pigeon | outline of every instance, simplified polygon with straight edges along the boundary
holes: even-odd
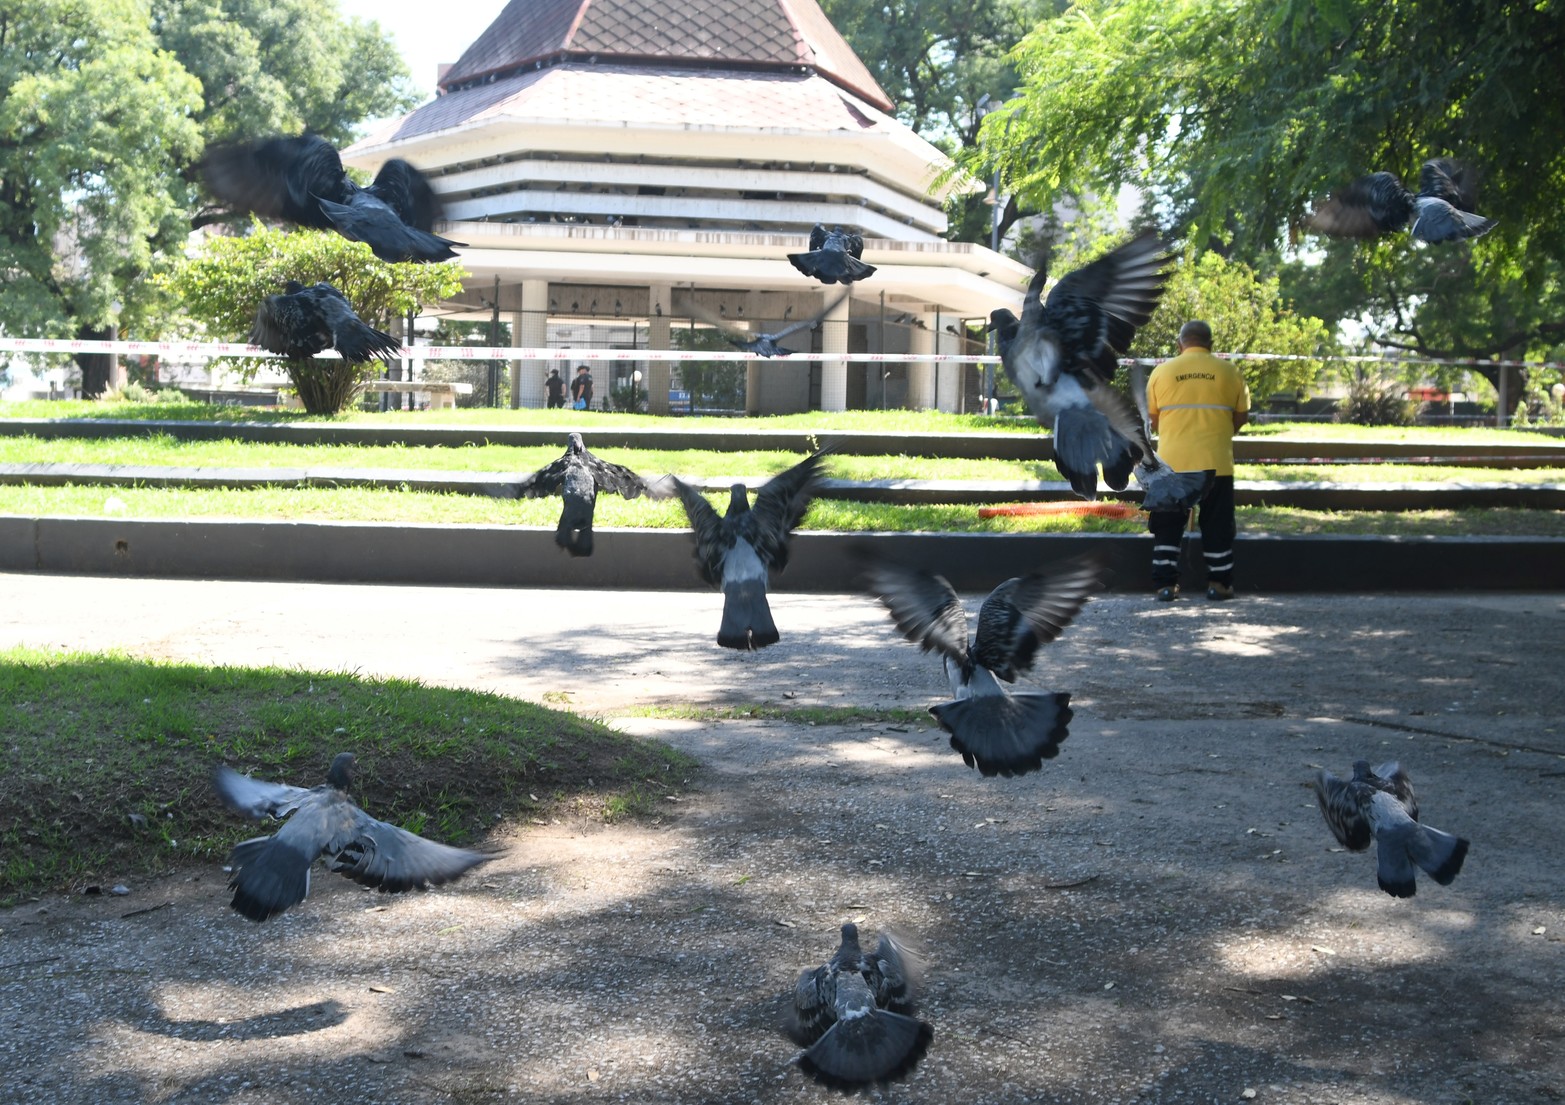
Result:
[[[751,510],[746,484],[732,484],[729,508],[721,519],[701,494],[676,477],[670,477],[691,524],[696,545],[695,554],[703,580],[723,590],[725,603],[716,642],[723,647],[751,651],[776,643],[780,638],[771,614],[766,592],[769,570],[781,571],[787,566],[789,534],[803,517],[821,482],[820,462],[827,449],[822,449],[769,480],[758,492]]]
[[[785,356],[799,351],[780,346],[779,342],[789,335],[802,330],[812,330],[846,298],[849,293],[843,293],[830,303],[820,312],[809,318],[794,322],[773,333],[754,334],[736,327],[726,319],[712,314],[694,303],[689,305],[689,311],[693,317],[719,329],[729,343],[739,349],[751,352],[764,357]]]
[[[539,497],[559,493],[564,500],[555,541],[573,557],[591,556],[593,549],[593,516],[598,491],[613,492],[631,500],[645,493],[657,499],[671,494],[662,481],[647,481],[628,468],[601,460],[585,447],[580,433],[570,433],[566,451],[561,457],[523,479],[518,486],[519,497]]]
[[[323,785],[307,789],[257,780],[220,765],[213,774],[213,784],[222,800],[236,812],[258,820],[266,816],[287,820],[275,834],[244,841],[234,848],[230,858],[232,907],[251,921],[264,922],[306,899],[309,890],[311,865],[323,855],[330,859],[330,869],[364,885],[393,893],[445,884],[493,856],[439,844],[367,816],[348,796],[357,757],[347,752],[335,756]]]
[[[1365,851],[1373,840],[1377,846],[1377,881],[1382,890],[1395,897],[1406,898],[1416,894],[1416,868],[1421,868],[1440,885],[1449,885],[1461,870],[1470,841],[1418,823],[1419,810],[1410,779],[1397,762],[1389,762],[1372,769],[1367,760],[1355,761],[1352,779],[1344,781],[1322,768],[1310,782],[1329,829],[1342,846],[1352,851]]]
[[[401,351],[400,341],[360,320],[342,292],[329,283],[321,282],[307,287],[291,279],[285,286],[285,292],[263,298],[248,339],[251,344],[296,360],[313,357],[332,347],[349,363],[393,360]]]
[[[1040,268],[1028,287],[1021,318],[1006,308],[993,310],[990,322],[1006,373],[1021,391],[1030,411],[1043,425],[1052,425],[1056,465],[1080,497],[1096,499],[1099,465],[1106,485],[1119,492],[1127,486],[1133,470],[1144,489],[1143,510],[1186,510],[1204,495],[1215,473],[1177,473],[1158,457],[1133,402],[1110,385],[1119,361],[1139,327],[1149,320],[1162,291],[1170,258],[1155,232],[1147,231],[1093,262],[1062,277],[1044,301],[1042,294],[1047,272]]]
[[[805,1048],[794,1060],[806,1073],[827,1085],[844,1090],[906,1076],[923,1056],[933,1038],[933,1027],[914,1016],[908,952],[893,938],[883,934],[872,956],[861,951],[857,926],[850,922],[841,927],[841,944],[827,964],[802,972],[795,986],[791,1035]]]
[[[924,650],[940,652],[954,699],[929,708],[939,725],[949,734],[950,746],[983,775],[1013,777],[1041,769],[1044,760],[1056,757],[1073,715],[1066,692],[1009,691],[1006,686],[1031,667],[1038,647],[1055,639],[1075,618],[1092,593],[1102,588],[1103,566],[1094,558],[1081,558],[999,584],[980,605],[975,635],[969,636],[967,615],[953,587],[944,577],[861,552],[870,589],[887,608],[901,633]]]
[[[1408,228],[1412,239],[1436,244],[1482,236],[1492,229],[1498,221],[1475,214],[1476,182],[1473,172],[1453,160],[1438,158],[1426,161],[1421,168],[1418,193],[1410,192],[1395,175],[1389,172],[1375,172],[1359,178],[1324,202],[1306,220],[1305,225],[1329,236],[1349,238],[1374,238]]]
[[[860,234],[836,226],[829,232],[819,223],[811,229],[808,252],[787,254],[788,261],[802,274],[819,279],[824,284],[840,283],[846,285],[872,276],[877,268],[862,261],[863,239]]]
[[[423,174],[403,159],[387,160],[368,189],[357,185],[345,172],[337,150],[321,136],[307,134],[294,137],[277,137],[216,147],[204,156],[199,167],[207,188],[218,200],[232,208],[313,228],[334,230],[348,240],[368,243],[376,257],[388,262],[437,262],[455,258],[454,248],[466,245],[430,233],[441,208],[438,200]]]

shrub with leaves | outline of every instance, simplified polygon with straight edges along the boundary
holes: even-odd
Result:
[[[297,230],[286,232],[257,224],[254,232],[242,237],[211,236],[198,256],[185,260],[167,279],[168,288],[184,303],[188,315],[214,340],[245,341],[263,297],[282,292],[288,279],[307,285],[324,281],[341,290],[363,322],[383,330],[420,307],[457,294],[466,273],[459,260],[436,264],[388,263],[376,259],[368,246],[325,231]],[[281,361],[309,414],[334,414],[345,408],[377,370],[373,364],[350,365],[337,358],[318,358],[306,362]],[[254,358],[233,358],[229,363],[248,381],[265,361]]]
[[[1413,425],[1417,405],[1406,398],[1406,386],[1401,382],[1369,371],[1359,365],[1349,376],[1346,396],[1339,402],[1336,421],[1370,426],[1395,425]]]

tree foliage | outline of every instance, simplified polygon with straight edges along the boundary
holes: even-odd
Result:
[[[201,253],[180,263],[164,282],[184,305],[188,316],[213,340],[245,340],[263,297],[281,292],[289,279],[308,285],[325,280],[342,292],[363,321],[382,330],[421,307],[457,294],[465,271],[458,260],[429,265],[381,262],[364,243],[350,242],[331,232],[307,230],[286,232],[259,226],[245,237],[212,236]],[[349,365],[337,358],[320,358],[307,362],[282,362],[309,413],[330,414],[342,410],[364,384],[378,373],[375,365]],[[232,362],[244,378],[251,379],[262,363],[278,363],[243,357]]]

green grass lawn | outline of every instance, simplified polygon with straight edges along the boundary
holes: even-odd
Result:
[[[208,785],[209,772],[220,762],[267,779],[307,786],[319,784],[334,753],[353,750],[360,758],[359,802],[373,815],[445,843],[482,846],[504,824],[534,817],[577,815],[599,818],[646,814],[693,776],[695,761],[658,742],[626,737],[595,722],[493,694],[431,687],[410,681],[365,679],[352,674],[171,664],[123,656],[0,649],[0,728],[6,735],[0,778],[0,906],[49,889],[88,887],[153,875],[192,859],[210,862],[214,873],[232,844],[264,830],[227,812]]]

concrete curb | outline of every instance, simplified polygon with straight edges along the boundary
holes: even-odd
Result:
[[[704,586],[697,577],[688,531],[598,529],[593,557],[573,560],[553,545],[553,528],[335,523],[162,521],[0,516],[0,570],[130,576],[700,591]],[[1238,583],[1242,592],[1406,592],[1492,590],[1565,591],[1565,538],[1489,538],[1273,537],[1241,535],[1237,547]],[[1146,591],[1151,539],[1138,535],[979,534],[851,534],[806,532],[794,536],[788,570],[776,580],[778,590],[836,592],[853,588],[857,570],[853,550],[859,546],[942,573],[961,590],[986,591],[999,581],[1075,555],[1099,555],[1112,574],[1110,590]],[[1201,585],[1199,539],[1186,545],[1187,584]]]

